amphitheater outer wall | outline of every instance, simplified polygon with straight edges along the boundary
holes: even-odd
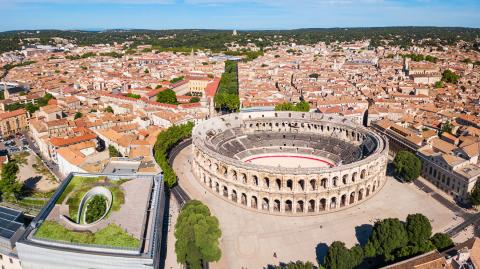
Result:
[[[385,185],[388,150],[388,144],[386,139],[378,134],[361,126],[356,125],[339,117],[333,117],[323,118],[321,114],[280,112],[255,112],[249,113],[231,114],[211,119],[196,126],[193,132],[193,156],[192,169],[197,179],[206,189],[225,200],[247,209],[269,214],[294,216],[299,215],[318,215],[342,210],[362,203],[377,193]],[[320,135],[334,135],[339,138],[360,144],[364,138],[369,137],[375,141],[377,147],[367,156],[354,162],[329,168],[279,168],[245,163],[237,159],[222,155],[207,145],[208,139],[206,133],[212,130],[221,131],[230,128],[244,128],[246,133],[279,132],[315,134]]]

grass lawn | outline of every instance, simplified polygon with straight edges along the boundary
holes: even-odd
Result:
[[[105,177],[74,177],[70,182],[60,197],[56,202],[57,204],[61,204],[71,192],[73,194],[69,196],[66,202],[69,206],[69,217],[74,221],[78,221],[78,211],[80,202],[84,195],[92,188],[100,182],[105,180]],[[111,179],[105,187],[111,191],[112,195],[112,204],[109,212],[118,211],[124,202],[124,194],[119,185],[129,180],[121,180],[115,181]]]
[[[115,224],[111,224],[95,233],[89,232],[77,232],[69,230],[63,226],[53,221],[44,221],[35,233],[33,237],[66,242],[75,243],[108,246],[132,248],[138,248],[140,245],[140,241],[127,233],[121,228]]]

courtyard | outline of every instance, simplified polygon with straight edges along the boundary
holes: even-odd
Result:
[[[463,219],[413,184],[407,184],[401,183],[392,178],[388,178],[386,185],[372,198],[357,206],[335,213],[313,216],[274,216],[252,211],[242,208],[215,196],[206,189],[196,180],[191,172],[190,165],[192,156],[191,147],[187,147],[176,158],[173,166],[179,178],[179,184],[188,193],[192,199],[197,199],[208,205],[213,214],[218,217],[222,231],[221,243],[222,257],[218,263],[212,263],[210,268],[263,268],[269,265],[299,260],[316,262],[317,258],[323,258],[330,243],[334,241],[343,241],[350,247],[357,243],[364,244],[376,219],[397,218],[404,220],[409,213],[421,213],[428,217],[432,224],[434,233],[444,231],[463,221]],[[175,257],[167,257],[166,268],[180,268],[175,263],[169,264],[168,261],[175,261]],[[170,251],[168,255],[176,255]]]

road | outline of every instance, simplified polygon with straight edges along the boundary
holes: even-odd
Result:
[[[463,231],[464,229],[473,224],[476,228],[474,229],[478,230],[480,223],[480,213],[469,213],[459,206],[437,193],[431,188],[424,183],[419,180],[415,180],[414,184],[420,189],[431,195],[432,199],[433,198],[456,214],[457,216],[461,217],[465,220],[456,226],[446,231],[446,232],[451,238]]]
[[[60,173],[58,165],[54,162],[50,160],[48,160],[42,156],[39,149],[35,144],[33,140],[26,131],[25,133],[23,133],[26,140],[27,140],[29,147],[37,156],[41,158],[42,161],[49,171],[54,175],[57,180],[58,181],[59,181],[63,180],[64,176]]]
[[[180,187],[178,183],[173,187],[171,189],[171,195],[172,193],[180,206],[180,208],[187,202],[191,199],[187,193]],[[171,149],[168,156],[168,162],[171,167],[173,166],[173,162],[175,158],[184,148],[192,144],[192,139],[186,139]],[[177,183],[178,181],[178,176],[177,178]]]

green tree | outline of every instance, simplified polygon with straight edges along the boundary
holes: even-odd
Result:
[[[286,264],[282,264],[274,267],[274,269],[314,269],[314,264],[308,261],[306,262],[299,261],[295,261],[297,262],[290,262]]]
[[[326,268],[333,269],[352,269],[358,266],[362,262],[363,258],[363,252],[362,248],[358,245],[354,246],[352,249],[348,249],[343,242],[338,241],[334,241],[330,246],[326,255],[324,264]]]
[[[441,125],[441,130],[440,128],[439,134],[441,134],[445,132],[452,134],[452,131],[453,127],[451,123],[449,122],[451,121],[447,121]]]
[[[297,103],[295,107],[295,111],[305,112],[309,112],[310,110],[310,106],[308,102],[302,101],[298,103]]]
[[[80,112],[76,112],[74,116],[74,119],[77,119],[82,117],[84,115]]]
[[[17,175],[19,168],[18,164],[14,161],[10,161],[2,166],[1,172],[0,189],[2,194],[2,198],[6,200],[16,200],[21,191],[23,184],[16,181]]]
[[[137,99],[139,99],[142,97],[140,95],[131,93],[128,93],[124,96]]]
[[[460,76],[448,69],[442,73],[442,81],[449,83],[456,84],[458,80],[460,77]]]
[[[107,202],[103,195],[95,195],[88,203],[87,209],[85,213],[86,214],[85,219],[86,223],[91,223],[96,221],[102,217],[105,214],[106,210],[106,204]]]
[[[188,268],[197,269],[203,268],[201,263],[217,261],[221,258],[221,251],[219,247],[219,239],[221,235],[218,219],[214,216],[212,216],[207,206],[196,200],[193,200],[186,203],[179,214],[175,228],[175,252],[177,257],[177,261],[188,266]]]
[[[105,110],[105,112],[110,113],[114,113],[114,111],[112,107],[111,106],[107,106]]]
[[[402,222],[395,218],[388,218],[375,223],[372,233],[365,247],[365,254],[370,257],[374,257],[378,255],[382,256],[387,261],[391,261],[395,259],[394,251],[408,245],[408,235],[406,230]]]
[[[440,88],[444,87],[444,85],[442,81],[437,81],[436,83],[435,81],[434,87],[436,88]]]
[[[110,145],[108,146],[109,156],[112,157],[122,157],[122,154],[114,147],[116,146]]]
[[[179,103],[177,101],[176,95],[174,91],[170,89],[168,89],[163,91],[162,91],[157,94],[157,102],[169,104],[175,104]]]
[[[418,214],[411,214],[407,216],[405,227],[406,227],[407,232],[410,244],[419,245],[424,242],[429,240],[432,234],[432,227],[428,218],[421,214],[417,213]]]
[[[452,240],[447,234],[441,233],[437,233],[432,236],[431,241],[437,250],[442,251],[451,247],[454,245]]]
[[[191,121],[187,123],[182,125],[174,125],[170,127],[166,130],[162,132],[157,136],[157,140],[154,147],[154,153],[155,159],[157,163],[161,168],[163,172],[163,178],[168,187],[172,187],[176,182],[176,175],[174,171],[170,165],[168,161],[167,155],[171,148],[175,146],[179,142],[187,138],[191,137],[192,130],[194,125]]]
[[[200,100],[200,98],[198,97],[192,97],[189,102],[192,103],[198,103]]]
[[[184,80],[184,76],[179,76],[181,77],[176,77],[170,80],[169,82],[173,84],[174,84],[183,80]]]
[[[477,180],[472,190],[469,195],[469,199],[472,204],[476,206],[480,205],[480,180]]]
[[[416,179],[420,176],[422,164],[421,160],[416,156],[412,153],[407,151],[399,151],[396,156],[393,162],[394,168],[396,173],[406,181],[412,181]]]

